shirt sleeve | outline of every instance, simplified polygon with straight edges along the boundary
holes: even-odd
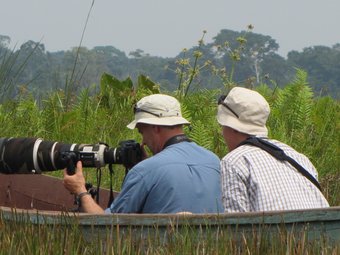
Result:
[[[110,208],[106,209],[105,212],[118,213],[140,213],[143,211],[143,207],[147,194],[146,187],[144,179],[142,175],[138,173],[137,169],[131,169],[127,175],[123,184],[121,192],[111,205]]]
[[[250,205],[248,193],[247,188],[248,183],[247,178],[236,166],[230,165],[227,161],[223,160],[221,162],[221,175],[222,195],[222,199],[225,212],[243,212],[250,211]]]

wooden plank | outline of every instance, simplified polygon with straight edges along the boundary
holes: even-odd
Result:
[[[51,176],[36,174],[38,175],[30,174],[16,174],[10,175],[0,174],[0,205],[3,206],[25,209],[51,210],[60,211],[71,210],[75,208],[74,201],[74,196],[67,191],[64,187],[61,179]],[[100,189],[100,195],[99,204],[106,209],[109,198],[109,190],[104,189]]]
[[[334,241],[340,241],[340,207],[334,207],[323,209],[316,209],[292,211],[283,211],[256,213],[234,213],[212,214],[181,215],[175,214],[111,214],[101,215],[81,213],[49,212],[45,211],[31,210],[12,209],[5,207],[1,207],[2,218],[8,221],[28,221],[35,224],[54,224],[63,225],[78,224],[89,239],[92,235],[103,235],[118,229],[123,234],[133,230],[136,235],[150,235],[150,232],[165,233],[170,229],[178,231],[186,229],[205,231],[218,231],[222,229],[227,229],[233,233],[239,235],[259,233],[266,231],[274,234],[284,230],[295,234],[299,234],[303,233],[308,235],[309,239],[324,238]]]

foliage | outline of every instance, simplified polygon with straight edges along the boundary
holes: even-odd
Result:
[[[305,127],[311,124],[310,119],[313,93],[308,85],[307,80],[307,73],[301,70],[298,70],[295,78],[292,83],[287,85],[284,89],[278,89],[276,99],[272,106],[272,116],[277,122],[277,126],[273,123],[274,127],[272,132],[278,131],[279,135],[285,133],[291,135],[288,137],[289,143],[295,142],[291,137],[298,138],[297,143],[300,141],[299,136],[303,136]],[[280,132],[280,124],[284,124],[284,128],[286,132]],[[287,139],[282,137],[281,139]]]
[[[46,91],[50,92],[60,88],[66,91],[66,107],[70,97],[92,84],[99,84],[103,72],[109,73],[120,79],[128,77],[136,81],[140,75],[148,75],[152,80],[161,85],[162,90],[177,91],[186,94],[190,91],[195,91],[206,88],[213,89],[220,88],[222,84],[227,88],[236,84],[252,88],[263,83],[268,83],[282,88],[286,84],[293,79],[295,72],[293,67],[305,70],[309,75],[308,80],[311,87],[317,95],[329,95],[338,99],[340,88],[339,84],[340,52],[337,44],[332,47],[319,46],[306,48],[301,52],[292,51],[288,55],[287,59],[277,54],[279,46],[275,40],[270,37],[252,32],[253,28],[250,24],[246,31],[239,32],[223,29],[216,35],[211,43],[204,43],[204,33],[197,46],[189,48],[173,58],[166,58],[151,56],[140,49],[128,55],[112,46],[98,46],[91,49],[79,46],[66,51],[52,52],[46,52],[44,45],[38,42],[29,41],[25,43],[17,50],[9,51],[6,42],[11,39],[0,35],[0,61],[7,63],[0,72],[0,88],[11,83],[12,92],[8,94],[13,99],[19,92],[19,88],[24,87],[37,98],[43,96]],[[1,74],[10,73],[12,78],[1,81]],[[22,65],[13,65],[15,58],[17,63],[24,64],[25,69],[21,69]],[[178,79],[179,75],[189,74]],[[183,68],[192,71],[183,72]]]
[[[0,103],[6,101],[6,99],[11,98],[16,94],[21,92],[21,91],[26,89],[24,85],[17,88],[15,88],[15,84],[20,84],[20,77],[25,75],[25,71],[27,68],[29,58],[30,58],[35,50],[37,50],[37,45],[26,55],[28,56],[23,56],[22,52],[20,51],[15,52],[14,50],[11,51],[4,47],[1,47],[4,43],[2,41],[3,39],[0,35]]]
[[[191,86],[196,78],[200,75],[200,71],[206,67],[211,63],[207,62],[202,65],[199,64],[199,59],[203,56],[201,49],[204,43],[203,39],[207,31],[203,31],[202,37],[199,41],[198,47],[193,51],[193,62],[186,55],[187,51],[185,48],[183,51],[183,57],[178,59],[176,62],[177,66],[178,66],[175,71],[179,78],[178,87],[176,93],[178,98],[186,97],[188,93]]]
[[[321,46],[317,46],[304,48],[302,52],[293,51],[289,53],[287,61],[290,66],[294,66],[300,68],[302,68],[308,72],[309,76],[309,82],[311,86],[318,94],[323,95],[329,95],[330,91],[334,91],[331,93],[338,97],[340,91],[339,82],[340,76],[339,72],[340,68],[340,44],[337,44],[332,47]]]
[[[143,230],[143,236],[138,229],[111,226],[107,229],[102,227],[102,233],[98,233],[96,227],[89,225],[86,229],[78,223],[73,217],[65,215],[61,218],[62,224],[33,224],[23,215],[13,212],[15,218],[10,221],[5,220],[0,213],[0,254],[97,254],[283,254],[339,254],[340,248],[339,244],[325,238],[322,233],[319,239],[310,240],[306,230],[299,230],[291,231],[283,226],[273,231],[264,227],[260,228],[254,227],[242,233],[232,228],[217,225],[215,229],[210,229],[210,226],[201,226],[201,228],[195,228],[189,225],[184,225],[182,229],[172,224],[165,229],[155,226]]]
[[[187,131],[188,136],[194,141],[199,144],[212,151],[215,151],[216,154],[222,156],[226,151],[222,136],[220,134],[219,126],[216,120],[216,107],[217,103],[216,99],[221,92],[218,90],[203,90],[199,92],[191,93],[186,97],[181,100],[183,116],[191,122],[191,124]]]
[[[104,142],[113,147],[117,147],[120,141],[129,139],[140,140],[140,135],[135,131],[130,130],[125,127],[133,118],[133,106],[142,96],[161,92],[158,85],[145,76],[140,76],[135,85],[130,78],[120,80],[106,73],[102,77],[102,81],[99,92],[95,86],[84,89],[75,97],[71,99],[72,103],[69,108],[65,108],[65,94],[62,90],[47,94],[45,99],[40,103],[29,94],[23,94],[15,100],[9,101],[0,105],[0,121],[5,124],[0,127],[1,137],[41,137],[46,140],[58,141],[65,143],[91,143]],[[328,199],[334,204],[339,204],[339,185],[336,184],[339,177],[339,133],[340,107],[339,102],[329,97],[314,98],[307,81],[307,74],[301,70],[297,70],[295,79],[283,89],[279,88],[272,89],[264,84],[255,88],[270,101],[272,112],[268,122],[271,137],[285,142],[308,156],[315,165],[319,172],[321,180],[325,185]],[[184,117],[191,121],[191,125],[184,130],[192,140],[216,153],[219,157],[223,157],[227,151],[221,134],[221,130],[216,120],[216,100],[222,90],[202,90],[188,94],[180,100]],[[124,174],[121,166],[117,164],[114,178],[115,184],[114,189],[119,190]],[[96,173],[90,169],[85,171],[87,178],[91,181],[96,180]],[[104,170],[102,186],[108,187],[109,181],[108,172]],[[50,174],[60,176],[59,170]],[[173,96],[177,93],[168,93]]]
[[[340,159],[334,154],[339,148],[340,141],[339,122],[340,117],[339,102],[333,101],[328,98],[314,98],[311,89],[308,85],[307,80],[307,73],[301,70],[297,70],[296,78],[283,89],[277,89],[273,95],[271,106],[271,115],[268,124],[270,130],[271,136],[283,141],[290,145],[299,151],[305,152],[318,167],[320,175],[331,172],[339,174]],[[330,160],[334,162],[331,167],[329,164]]]
[[[17,91],[14,97],[0,103],[0,121],[7,124],[0,126],[1,137],[37,137],[67,143],[91,143],[103,142],[115,148],[120,141],[130,139],[140,140],[139,133],[129,130],[125,127],[133,118],[133,106],[138,100],[146,95],[161,93],[173,95],[181,102],[183,115],[192,123],[185,130],[190,139],[223,157],[227,152],[216,117],[216,100],[219,94],[224,93],[234,86],[244,86],[259,91],[270,103],[272,112],[268,122],[270,136],[288,144],[310,157],[318,170],[322,181],[326,185],[327,196],[333,204],[339,204],[339,185],[335,184],[339,177],[339,134],[339,102],[329,97],[315,97],[307,72],[300,68],[296,69],[295,77],[285,71],[286,65],[275,53],[279,45],[270,37],[251,33],[252,25],[241,33],[223,29],[214,39],[214,43],[204,44],[205,30],[196,47],[182,52],[177,59],[165,59],[150,56],[139,50],[131,54],[129,59],[124,53],[113,47],[95,47],[92,51],[82,47],[75,48],[68,52],[46,53],[43,45],[30,41],[22,45],[19,51],[11,52],[6,49],[8,38],[0,37],[0,58],[3,62],[0,66],[0,96],[7,96],[9,91]],[[48,78],[50,90],[44,89],[37,96],[36,91],[28,89],[28,83],[45,82]],[[339,50],[337,46],[331,50],[316,48],[305,51],[313,57]],[[124,174],[122,170],[116,172],[114,189],[119,190]],[[281,66],[283,70],[277,71],[285,79],[272,77],[273,70],[266,72],[269,67]],[[88,179],[95,180],[95,172],[90,170],[85,172]],[[18,88],[16,82],[28,77],[29,81]],[[290,57],[298,62],[300,54],[292,53]],[[290,78],[290,82],[284,86],[277,82]],[[108,185],[108,177],[103,175],[103,186]],[[163,83],[155,82],[152,77],[158,77]],[[328,60],[320,60],[324,69]],[[174,88],[166,92],[164,84]],[[144,75],[145,70],[153,75],[149,76]],[[113,68],[118,75],[110,74]],[[339,56],[335,54],[332,64]],[[92,78],[100,76],[97,82]],[[25,78],[20,75],[22,70]],[[24,63],[29,66],[24,69]],[[102,73],[98,70],[108,70]],[[166,63],[168,68],[163,70]],[[120,170],[122,166],[115,166]],[[55,73],[49,73],[53,69]]]

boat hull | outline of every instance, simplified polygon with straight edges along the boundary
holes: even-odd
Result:
[[[269,238],[285,235],[292,235],[298,238],[306,238],[310,240],[325,240],[331,242],[340,242],[340,207],[335,207],[303,210],[239,213],[201,214],[106,214],[102,215],[74,212],[74,197],[64,188],[60,179],[48,176],[36,175],[0,175],[0,211],[2,222],[26,222],[34,225],[61,226],[68,227],[74,224],[80,228],[85,238],[89,240],[95,236],[107,241],[108,237],[115,238],[132,235],[136,238],[161,238],[165,243],[173,234],[194,235],[199,235],[198,240],[210,234],[216,236],[227,233],[239,240],[250,237],[254,238],[259,235],[265,235]],[[106,207],[109,195],[109,190],[101,190],[101,206]]]

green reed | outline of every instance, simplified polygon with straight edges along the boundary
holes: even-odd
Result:
[[[75,218],[64,215],[58,223],[52,224],[40,224],[32,223],[29,218],[13,212],[14,216],[9,220],[4,218],[0,212],[0,254],[13,254],[17,255],[24,254],[260,254],[340,254],[340,245],[321,236],[315,239],[308,236],[308,231],[288,229],[284,225],[271,228],[256,226],[241,231],[238,227],[224,226],[207,226],[195,227],[188,224],[180,228],[176,224],[161,228],[156,226],[150,227],[136,227],[124,228],[118,225],[112,226],[108,228],[92,226],[85,228],[79,224]]]

